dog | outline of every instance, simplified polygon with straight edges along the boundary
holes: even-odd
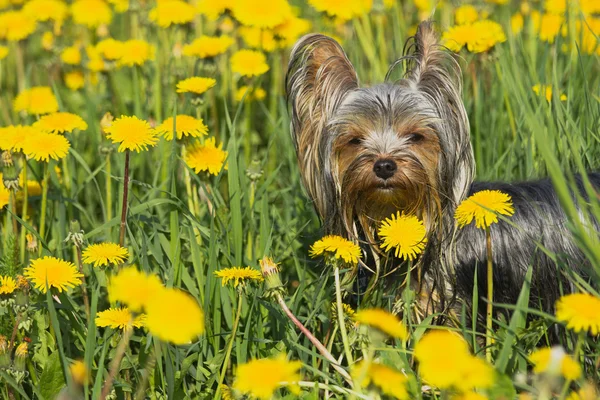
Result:
[[[427,245],[417,264],[423,277],[419,284],[422,311],[431,314],[456,309],[465,301],[470,307],[475,283],[477,281],[479,320],[484,319],[487,285],[485,232],[472,225],[457,230],[454,215],[457,206],[470,195],[484,189],[499,190],[511,196],[515,211],[509,222],[502,220],[491,227],[494,273],[494,303],[516,303],[529,266],[533,268],[530,297],[530,305],[551,312],[561,294],[575,289],[562,271],[568,270],[586,276],[590,263],[574,242],[568,227],[568,219],[549,179],[532,182],[512,183],[474,182],[475,164],[470,138],[469,120],[461,98],[462,84],[461,69],[455,57],[441,45],[430,20],[418,25],[417,34],[406,43],[404,56],[390,67],[390,72],[398,63],[407,63],[407,73],[397,82],[387,82],[369,87],[360,87],[356,72],[341,46],[333,39],[320,34],[309,34],[300,39],[291,52],[286,81],[288,106],[291,110],[291,130],[304,186],[317,211],[326,234],[336,234],[361,243],[365,249],[365,267],[375,270],[390,262],[378,247],[377,229],[381,221],[398,211],[415,215],[424,221],[427,233]],[[587,176],[594,187],[600,187],[600,174],[591,173]],[[582,197],[587,200],[581,177],[577,177],[577,187]],[[592,230],[598,232],[598,224],[594,220]]]

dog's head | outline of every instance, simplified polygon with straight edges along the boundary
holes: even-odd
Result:
[[[360,88],[354,68],[339,44],[331,38],[316,34],[304,36],[293,49],[287,75],[287,92],[292,111],[292,131],[305,186],[328,232],[356,236],[359,228],[370,238],[379,221],[398,210],[417,215],[425,220],[429,232],[435,231],[442,221],[466,195],[474,173],[474,163],[469,137],[469,124],[461,97],[461,78],[459,65],[440,45],[430,22],[422,22],[416,34],[407,44],[404,57],[393,65],[406,63],[407,68],[403,79],[364,88]]]

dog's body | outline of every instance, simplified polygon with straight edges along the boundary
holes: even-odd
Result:
[[[377,245],[377,228],[382,220],[397,211],[416,215],[424,221],[427,233],[427,246],[418,263],[424,277],[421,288],[427,296],[427,312],[446,310],[457,298],[468,301],[472,298],[475,271],[478,271],[478,295],[486,297],[486,253],[484,232],[471,226],[457,230],[454,218],[455,208],[471,193],[484,189],[498,189],[510,195],[516,211],[510,222],[501,221],[490,229],[494,250],[494,301],[515,303],[528,266],[535,266],[531,302],[542,302],[544,309],[550,309],[561,290],[569,291],[569,287],[560,288],[559,282],[564,281],[554,261],[539,249],[538,244],[563,257],[568,265],[585,269],[586,259],[570,238],[566,219],[550,181],[509,184],[473,183],[475,165],[469,134],[469,123],[461,97],[461,74],[459,65],[439,44],[430,22],[423,22],[403,59],[410,66],[403,80],[360,89],[355,71],[339,44],[324,35],[307,35],[298,42],[292,51],[287,78],[287,92],[292,111],[292,131],[304,183],[328,234],[337,234],[367,244],[371,251],[367,258],[371,268],[380,268],[383,255]],[[590,174],[592,184],[600,188],[600,175]]]

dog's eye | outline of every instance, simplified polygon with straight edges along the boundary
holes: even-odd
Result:
[[[424,138],[425,137],[421,134],[417,133],[412,133],[408,135],[407,136],[407,140],[411,143],[416,143],[421,142]]]
[[[362,143],[362,140],[359,138],[356,137],[352,139],[349,142],[349,144],[354,145],[358,145]]]

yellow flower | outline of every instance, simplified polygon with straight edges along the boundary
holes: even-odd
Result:
[[[71,13],[76,24],[84,25],[90,28],[96,28],[104,24],[109,25],[112,19],[112,12],[108,4],[102,0],[76,0],[71,6]]]
[[[84,86],[85,82],[84,76],[81,71],[72,71],[74,72],[69,72],[64,75],[65,84],[70,90],[75,91],[80,89]]]
[[[50,87],[44,86],[38,86],[21,91],[14,100],[14,107],[15,111],[24,111],[32,115],[52,113],[58,111],[58,102]]]
[[[56,113],[48,114],[41,117],[33,126],[38,128],[43,131],[53,133],[63,133],[67,132],[71,133],[75,130],[86,130],[88,127],[87,123],[78,115],[66,112],[58,112]]]
[[[87,385],[89,378],[89,372],[85,364],[82,360],[76,360],[69,366],[69,370],[74,382],[80,385]]]
[[[384,250],[388,252],[391,248],[395,248],[395,256],[410,260],[414,260],[424,249],[427,242],[426,231],[422,221],[415,216],[407,216],[397,211],[397,214],[385,219],[378,231],[379,236],[384,240],[383,245]]]
[[[471,24],[459,25],[451,27],[442,34],[443,44],[453,51],[458,52],[466,45],[469,52],[478,53],[488,51],[497,44],[506,41],[506,37],[503,29],[501,25],[491,20],[480,20]]]
[[[2,184],[0,184],[0,209],[4,208],[5,206],[9,204],[10,196],[10,191]],[[2,174],[0,172],[0,178]]]
[[[383,332],[389,336],[403,340],[406,340],[408,336],[407,330],[399,319],[394,315],[382,309],[364,309],[357,312],[354,317],[354,320],[360,324],[364,324]]]
[[[19,125],[15,126],[9,126],[4,128],[0,128],[0,149],[14,152],[23,150],[26,138],[40,133],[40,129],[29,126],[24,126]]]
[[[309,0],[308,3],[318,11],[327,13],[329,16],[337,18],[342,21],[348,20],[360,16],[369,12],[372,6],[372,0]]]
[[[148,303],[151,298],[156,296],[163,288],[161,281],[156,275],[138,271],[135,266],[130,266],[122,269],[114,276],[109,280],[108,289],[109,299],[111,303],[118,301],[128,306],[129,309],[135,312],[141,311]]]
[[[455,219],[460,227],[468,225],[475,219],[477,228],[487,228],[492,224],[498,222],[498,214],[509,216],[514,215],[514,210],[511,197],[507,194],[497,190],[483,190],[472,195],[461,203],[457,208],[455,214]]]
[[[230,61],[231,63],[232,72],[245,76],[251,77],[252,76],[260,76],[269,70],[269,66],[266,62],[266,58],[264,54],[260,52],[251,50],[240,50],[233,54]]]
[[[81,279],[82,275],[74,264],[51,256],[47,256],[30,261],[30,266],[24,269],[24,276],[32,282],[34,287],[41,291],[42,293],[46,293],[47,290],[46,283],[49,288],[57,288],[59,292],[75,286],[81,284]]]
[[[477,10],[474,6],[469,4],[466,4],[459,7],[455,10],[455,23],[458,25],[470,24],[474,22],[478,19],[478,14]]]
[[[198,137],[208,134],[208,127],[204,124],[202,119],[197,119],[187,115],[177,115],[175,120],[176,124],[177,139],[181,139],[185,136]],[[155,130],[169,141],[173,140],[173,129],[174,121],[173,117],[169,117],[160,125]]]
[[[401,400],[410,398],[409,397],[406,387],[407,377],[402,373],[394,369],[378,363],[372,363],[368,365],[368,370],[364,372],[364,378],[360,385],[365,388],[369,386],[370,383],[379,388],[382,394]],[[351,374],[355,382],[360,378],[362,373],[363,373],[364,361],[361,361],[351,366]]]
[[[276,40],[272,31],[266,30],[260,28],[254,27],[243,27],[238,28],[238,31],[247,46],[253,48],[259,49],[263,51],[270,52],[274,50],[279,46]]]
[[[30,0],[24,4],[22,11],[38,21],[46,21],[51,20],[58,21],[62,21],[66,18],[68,11],[68,7],[65,2],[58,0]]]
[[[342,303],[342,307],[343,313],[345,317],[346,318],[354,322],[354,318],[356,314],[356,311],[349,305],[345,303]],[[333,320],[337,321],[338,317],[338,313],[337,304],[336,302],[333,302],[330,309],[332,314],[332,320]]]
[[[0,60],[6,58],[9,53],[9,51],[8,47],[1,45],[0,46]]]
[[[0,294],[12,294],[17,287],[17,283],[16,282],[12,277],[8,276],[0,276]]]
[[[100,243],[98,244],[94,244],[87,247],[82,254],[83,261],[88,264],[92,264],[96,267],[103,266],[108,266],[109,264],[113,264],[117,265],[123,263],[129,256],[128,250],[118,244],[112,243]]]
[[[239,366],[233,388],[243,393],[247,393],[254,397],[261,399],[270,399],[277,388],[282,387],[282,382],[286,382],[291,392],[298,395],[300,391],[299,387],[294,383],[302,380],[298,371],[302,366],[301,361],[286,361],[284,354],[277,357],[278,358],[253,360],[245,364]]]
[[[41,43],[43,49],[48,51],[51,50],[54,44],[54,36],[52,32],[48,31],[44,32],[42,36]]]
[[[71,65],[79,65],[82,59],[80,50],[78,46],[74,45],[66,48],[62,51],[60,57],[62,61],[66,64]]]
[[[156,7],[150,11],[149,16],[150,20],[155,22],[159,26],[165,28],[173,24],[185,24],[193,21],[194,18],[197,11],[195,7],[181,0],[170,0],[166,1],[158,1]]]
[[[567,400],[598,400],[598,394],[594,385],[590,383],[586,383],[578,392],[572,392],[567,398]]]
[[[562,26],[565,21],[563,15],[547,14],[542,14],[539,24],[539,36],[541,40],[550,43],[554,43],[555,38],[560,32]]]
[[[173,343],[177,345],[189,343],[204,332],[204,314],[196,299],[189,294],[181,290],[172,288],[160,290],[154,297],[150,298],[147,306],[146,327],[151,334],[161,340]]]
[[[317,241],[311,246],[310,255],[314,258],[320,255],[325,254],[334,256],[337,259],[343,259],[345,263],[353,264],[357,264],[359,259],[361,258],[361,251],[358,245],[348,240],[336,235],[328,235]]]
[[[139,66],[150,60],[154,59],[155,54],[155,50],[154,46],[143,40],[137,40],[129,40],[123,43],[121,51],[122,51],[121,56],[117,61],[117,65],[131,67],[136,65]]]
[[[177,93],[193,93],[198,95],[202,94],[211,88],[215,86],[216,80],[212,78],[198,77],[192,77],[179,81],[177,84]]]
[[[227,10],[231,10],[233,6],[233,0],[198,0],[197,4],[197,8],[199,13],[206,16],[210,20],[215,20],[222,14]]]
[[[133,326],[138,328],[144,326],[145,317],[136,317],[135,319],[130,311],[127,307],[123,307],[119,308],[110,308],[107,310],[96,313],[95,324],[99,327],[109,327],[113,329],[122,329],[120,330],[131,329]]]
[[[261,28],[272,28],[282,23],[292,14],[290,4],[285,0],[256,1],[238,0],[233,0],[233,5],[232,9],[234,17],[244,25],[253,26]]]
[[[222,278],[222,286],[227,285],[231,280],[233,287],[237,287],[240,283],[244,285],[246,281],[253,282],[253,281],[260,282],[264,279],[261,272],[250,267],[230,267],[232,268],[227,268],[216,271],[214,273],[217,277]]]
[[[114,7],[116,12],[119,13],[123,13],[129,10],[129,1],[131,0],[108,0]]]
[[[544,373],[557,376],[561,375],[568,380],[576,380],[580,378],[582,374],[582,370],[581,367],[573,358],[566,354],[562,348],[557,346],[557,347],[537,349],[529,357],[530,362],[534,363],[534,372],[538,374]]]
[[[536,95],[540,96],[543,93],[544,96],[548,102],[552,101],[553,90],[552,85],[545,85],[537,84],[532,87],[532,89]],[[559,97],[560,101],[564,101],[568,100],[566,95],[561,93]]]
[[[255,100],[259,100],[257,101],[263,100],[266,96],[265,90],[259,87],[257,88],[248,88],[248,86],[242,86],[235,92],[235,101],[238,102],[242,101],[242,99],[247,102]]]
[[[201,58],[210,58],[225,53],[229,47],[233,44],[233,39],[228,36],[224,35],[218,37],[202,35],[189,44],[185,45],[183,48],[183,54],[187,56],[193,56]]]
[[[222,150],[222,143],[217,147],[215,144],[215,137],[206,139],[203,145],[198,144],[191,146],[189,150],[186,152],[185,163],[197,173],[204,171],[217,176],[222,169],[228,170],[228,166],[225,163],[228,153]]]
[[[113,143],[119,143],[119,153],[128,150],[139,152],[142,150],[147,150],[149,146],[154,146],[158,140],[156,131],[151,127],[147,121],[141,120],[135,116],[122,116],[113,121],[110,127],[106,127],[104,130],[107,134],[107,138],[113,141]]]
[[[451,397],[451,400],[488,400],[488,397],[476,392],[469,391],[469,392],[459,394]],[[520,396],[518,400],[523,400]]]
[[[116,40],[112,38],[108,38],[98,42],[94,50],[106,60],[116,60],[120,58],[123,54],[124,43],[120,41]]]
[[[25,39],[35,32],[36,28],[36,20],[31,16],[22,11],[7,11],[7,12],[0,14],[0,39],[5,39],[9,41],[19,41]]]
[[[273,32],[279,39],[283,41],[282,46],[287,47],[292,46],[298,39],[302,35],[309,32],[312,28],[312,24],[309,20],[296,17],[292,15],[281,24],[273,28]]]
[[[556,303],[556,316],[559,321],[567,323],[567,328],[574,330],[576,332],[589,331],[594,335],[600,334],[600,298],[590,294],[582,293],[576,293],[563,296]]]
[[[29,158],[33,158],[37,161],[43,161],[47,162],[51,159],[58,160],[64,158],[68,153],[70,146],[69,141],[63,136],[58,134],[43,132],[39,132],[25,138],[23,145],[23,151]]]
[[[518,12],[514,14],[513,15],[510,20],[511,30],[515,36],[516,35],[518,34],[523,30],[524,24],[524,18],[522,14]]]

